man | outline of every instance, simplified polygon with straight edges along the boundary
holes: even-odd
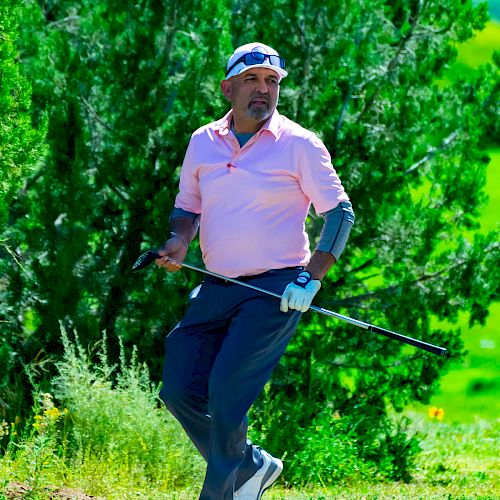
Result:
[[[307,310],[321,285],[321,280],[343,250],[354,216],[350,202],[334,169],[325,146],[315,135],[279,114],[276,109],[281,79],[287,76],[283,59],[270,47],[256,42],[238,47],[229,60],[221,89],[232,108],[222,119],[202,127],[192,135],[181,171],[179,190],[170,219],[170,237],[159,251],[158,265],[172,272],[180,268],[190,242],[200,227],[200,244],[206,269],[222,275],[239,279],[282,295],[281,304],[274,298],[220,279],[209,277],[191,293],[187,314],[166,338],[166,352],[161,397],[207,462],[206,476],[200,496],[201,500],[256,500],[277,479],[283,467],[281,461],[247,440],[247,413],[282,356],[303,312]],[[326,218],[319,244],[312,257],[304,224],[311,203]]]

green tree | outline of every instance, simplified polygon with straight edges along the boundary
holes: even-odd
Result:
[[[117,334],[121,335],[126,347],[136,343],[144,356],[151,359],[156,373],[160,372],[162,333],[171,326],[183,305],[183,296],[190,283],[159,275],[131,275],[130,267],[144,245],[153,245],[163,240],[187,140],[192,130],[222,110],[222,98],[214,92],[225,57],[230,50],[225,21],[229,13],[222,4],[215,2],[169,2],[147,1],[131,4],[109,0],[105,2],[86,1],[26,2],[23,12],[22,62],[33,86],[33,100],[38,114],[47,113],[49,117],[47,140],[49,147],[43,166],[28,180],[25,192],[11,206],[12,222],[6,233],[17,244],[25,273],[6,260],[1,262],[8,281],[2,312],[8,322],[4,330],[15,347],[18,372],[20,365],[60,354],[59,322],[70,331],[77,331],[84,344],[93,344],[105,329],[108,333],[113,357],[118,354]],[[166,295],[157,293],[167,287]]]
[[[31,109],[31,86],[20,70],[17,45],[21,7],[21,2],[17,0],[0,0],[0,229],[2,233],[7,221],[10,204],[25,179],[40,160],[43,152],[44,129],[46,124],[43,119],[37,124],[32,124]],[[0,312],[0,365],[2,369],[0,375],[0,417],[4,405],[3,396],[5,391],[15,398],[11,391],[9,374],[15,364],[15,350],[5,334],[5,319]],[[0,258],[7,259],[15,266],[19,266],[9,240],[0,234]],[[4,291],[8,283],[1,274],[0,279],[0,303],[3,303]],[[22,268],[18,267],[17,271],[22,273]],[[11,309],[10,313],[15,314],[15,310]]]
[[[31,88],[29,82],[20,72],[16,43],[18,35],[18,27],[21,1],[16,0],[1,0],[0,5],[0,155],[0,228],[5,224],[9,205],[24,179],[40,157],[44,133],[33,126],[30,113],[31,105]]]

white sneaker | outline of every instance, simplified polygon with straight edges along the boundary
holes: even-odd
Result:
[[[234,493],[234,500],[260,500],[264,491],[270,487],[276,480],[284,468],[282,461],[272,456],[264,450],[260,450],[263,461],[263,466],[246,482]]]

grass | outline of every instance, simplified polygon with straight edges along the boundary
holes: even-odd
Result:
[[[484,30],[475,33],[474,37],[464,43],[456,44],[457,53],[457,57],[455,61],[449,68],[442,77],[435,80],[439,87],[446,87],[453,81],[464,76],[471,73],[480,66],[492,62],[493,53],[500,50],[500,22],[494,20],[486,23]]]
[[[313,487],[287,488],[281,483],[269,490],[264,497],[268,500],[381,499],[385,498],[400,499],[495,499],[500,498],[500,459],[498,452],[500,445],[500,420],[492,421],[477,420],[472,423],[464,424],[441,422],[419,413],[414,413],[414,430],[426,435],[422,442],[422,451],[419,457],[414,480],[408,484],[398,482],[391,483],[351,480],[330,488]],[[144,479],[140,481],[133,477],[129,479],[116,473],[109,463],[96,461],[81,469],[75,468],[64,479],[60,479],[58,486],[63,484],[109,500],[147,499],[152,500],[190,500],[197,498],[202,481],[200,476],[193,479],[192,487],[174,490],[165,485]],[[45,494],[41,493],[36,497],[40,499],[51,498],[51,488],[47,488]],[[0,461],[0,478],[7,478],[5,469]],[[3,483],[0,479],[0,500]]]
[[[456,78],[468,73],[482,65],[492,62],[493,53],[500,50],[500,23],[496,21],[489,21],[486,25],[484,30],[477,32],[474,37],[466,42],[456,46],[458,52],[456,61],[450,68],[441,83],[448,83]]]
[[[32,419],[26,428],[18,429],[14,423],[11,429],[11,440],[4,456],[0,458],[0,500],[10,484],[22,483],[30,490],[29,498],[38,499],[51,498],[51,491],[60,486],[83,489],[93,495],[111,498],[128,498],[130,491],[141,492],[142,498],[153,498],[158,491],[174,491],[201,482],[203,469],[202,461],[174,418],[158,405],[158,388],[151,383],[146,367],[137,362],[136,351],[128,361],[122,352],[119,370],[108,363],[105,337],[98,349],[98,363],[92,363],[89,354],[75,340],[72,344],[63,330],[62,335],[65,351],[64,360],[58,363],[59,376],[53,381],[54,394],[42,393],[35,389],[35,405]]]
[[[498,333],[498,326],[500,322],[500,304],[496,303],[490,307],[490,314],[484,326],[467,327],[467,317],[463,315],[460,322],[463,332],[465,347],[468,352],[462,364],[454,367],[441,380],[441,388],[431,400],[430,406],[435,406],[444,409],[446,421],[453,422],[472,423],[478,418],[485,419],[496,419],[500,414],[500,400],[497,396],[500,392],[500,339]],[[423,412],[427,407],[415,404],[411,406],[411,410]]]
[[[488,194],[489,198],[487,206],[484,208],[481,220],[481,226],[483,231],[487,232],[498,228],[500,223],[500,186],[499,182],[500,176],[500,148],[488,150],[487,153],[491,158],[487,172],[487,180],[485,190]]]
[[[418,469],[412,482],[408,484],[402,483],[383,483],[360,481],[352,481],[330,489],[315,488],[317,489],[286,490],[282,488],[273,488],[266,497],[269,499],[303,500],[308,499],[380,499],[384,498],[401,499],[435,498],[458,499],[472,498],[493,499],[500,498],[500,459],[498,455],[500,444],[500,422],[478,421],[468,424],[451,424],[444,422],[432,421],[425,415],[414,414],[415,429],[427,435],[421,444],[423,450],[419,457],[417,465]]]
[[[489,21],[486,25],[484,30],[477,32],[473,38],[458,46],[458,51],[457,64],[471,68],[476,68],[490,61],[495,50],[500,50],[500,23],[496,21]]]
[[[462,315],[459,325],[462,329],[465,347],[468,352],[463,363],[455,367],[441,379],[441,390],[431,399],[431,405],[445,409],[446,417],[449,421],[472,422],[477,418],[490,419],[497,418],[500,414],[500,400],[497,396],[500,392],[500,337],[499,333],[500,317],[500,303],[491,304],[488,317],[484,326],[468,327],[468,319],[467,315]],[[489,196],[488,204],[483,208],[481,220],[481,231],[486,233],[499,227],[500,201],[500,148],[488,151],[491,161],[488,167],[486,190]],[[425,411],[425,407],[414,405],[413,410]]]
[[[137,363],[134,356],[128,361],[122,358],[117,379],[114,366],[108,364],[104,347],[99,354],[100,364],[91,364],[88,353],[76,344],[71,344],[63,332],[65,359],[58,365],[60,376],[54,381],[58,400],[65,405],[59,409],[52,395],[42,393],[35,406],[32,424],[23,437],[14,439],[6,455],[0,459],[0,500],[8,499],[9,488],[22,488],[32,500],[67,498],[57,492],[63,487],[70,488],[84,498],[83,493],[110,500],[147,499],[189,500],[197,498],[202,482],[204,465],[178,425],[166,411],[158,409],[156,402],[157,387],[151,386],[146,369]],[[408,412],[414,424],[408,431],[420,435],[422,451],[418,456],[413,480],[410,484],[351,478],[333,487],[323,488],[319,486],[287,488],[285,474],[278,484],[266,494],[266,499],[324,499],[437,498],[458,499],[473,498],[494,499],[500,489],[500,418],[476,419],[470,422],[455,421],[447,405],[443,420],[436,419],[425,407]],[[111,379],[116,378],[116,387],[111,387]],[[484,365],[479,358],[479,369]]]

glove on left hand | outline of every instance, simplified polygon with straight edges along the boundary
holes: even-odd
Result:
[[[306,312],[310,306],[314,297],[321,287],[321,281],[316,279],[312,279],[309,272],[305,271],[305,272],[300,273],[296,280],[288,285],[283,293],[280,305],[280,310],[285,313],[290,309],[298,310],[302,312]]]

